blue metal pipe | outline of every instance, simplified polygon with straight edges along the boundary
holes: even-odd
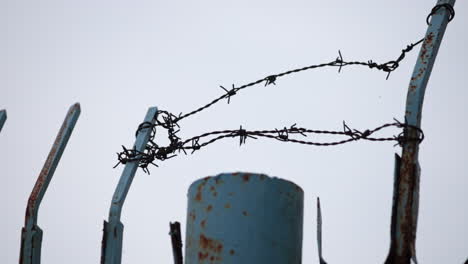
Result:
[[[285,264],[300,264],[302,252],[303,204],[303,192],[301,188],[293,183],[288,181],[259,174],[241,173],[227,173],[213,177],[209,177],[193,182],[188,191],[188,204],[185,249],[186,264],[204,263],[243,264]]]
[[[419,191],[420,171],[418,159],[419,147],[419,142],[413,141],[404,141],[401,160],[397,155],[396,160],[395,185],[392,211],[391,240],[390,250],[385,264],[391,264],[410,263],[411,259],[417,264],[415,248],[416,235],[419,201]],[[405,118],[407,125],[412,126],[407,128],[405,132],[405,138],[418,138],[419,132],[416,128],[420,127],[421,123],[422,111],[424,96],[428,81],[443,37],[449,20],[450,12],[446,7],[441,7],[433,14],[410,81],[407,96]],[[436,5],[442,5],[447,4],[453,6],[456,0],[439,0]]]
[[[50,152],[33,189],[28,200],[25,219],[25,225],[22,230],[20,257],[20,264],[39,264],[41,260],[40,258],[41,254],[42,231],[37,225],[38,213],[39,207],[55,171],[81,112],[79,103],[77,103],[71,106],[61,127]]]
[[[123,235],[123,229],[124,227],[120,220],[122,209],[124,203],[134,177],[139,165],[138,161],[127,162],[125,166],[120,179],[113,196],[109,214],[109,221],[104,221],[103,235],[101,255],[101,263],[110,264],[120,264],[121,262]],[[152,128],[143,128],[138,132],[134,146],[134,149],[140,152],[144,151],[151,134]],[[156,107],[151,107],[147,112],[144,122],[155,124],[157,109]]]
[[[0,110],[0,133],[2,129],[5,122],[6,122],[7,118],[7,114],[6,110]]]

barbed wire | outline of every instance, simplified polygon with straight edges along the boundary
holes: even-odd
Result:
[[[166,146],[160,146],[153,141],[156,135],[156,127],[162,127],[169,122],[152,124],[145,122],[140,125],[137,134],[143,129],[152,129],[149,141],[144,151],[141,152],[134,149],[128,149],[122,146],[123,152],[117,153],[119,162],[114,167],[129,162],[138,161],[141,168],[147,173],[149,173],[148,167],[150,164],[157,167],[156,160],[163,161],[174,157],[181,153],[188,154],[187,151],[191,151],[191,154],[203,148],[220,140],[228,138],[239,138],[239,146],[245,144],[247,139],[253,139],[266,138],[273,139],[278,141],[317,146],[334,146],[360,140],[377,141],[394,141],[400,146],[409,141],[423,142],[424,134],[420,128],[403,123],[395,119],[395,122],[385,124],[373,129],[369,129],[362,131],[356,129],[352,129],[343,121],[343,130],[336,131],[324,130],[316,130],[299,127],[295,124],[282,129],[264,130],[246,130],[241,125],[239,129],[214,131],[206,133],[183,140],[176,135],[180,130],[172,130],[172,127],[168,129],[170,143]],[[321,142],[306,140],[304,138],[311,134],[318,134],[327,135],[344,136],[345,138],[340,140],[328,142]],[[402,128],[404,131],[395,136],[387,137],[371,137],[377,132],[390,127]],[[418,132],[416,138],[407,137],[406,129],[413,128]],[[167,120],[169,114],[163,112],[163,119]]]
[[[416,46],[423,42],[424,38],[414,43],[410,43],[406,48],[402,49],[401,53],[397,59],[388,61],[384,63],[379,64],[370,59],[366,62],[354,61],[345,61],[340,50],[338,50],[338,57],[334,60],[326,63],[310,65],[305,67],[295,69],[271,75],[237,87],[233,83],[230,89],[225,88],[223,85],[219,87],[225,91],[225,93],[207,104],[185,114],[180,113],[179,115],[172,120],[177,123],[177,122],[196,114],[210,107],[224,99],[227,99],[227,103],[229,104],[232,96],[236,95],[239,91],[259,84],[264,82],[264,86],[272,85],[276,85],[276,81],[280,78],[289,75],[309,70],[325,67],[338,67],[338,72],[340,73],[343,67],[354,65],[365,66],[371,69],[376,69],[387,73],[386,79],[388,79],[391,72],[395,71],[400,66],[400,62],[405,58],[406,54],[412,50]]]
[[[266,86],[275,85],[279,78],[305,71],[325,67],[338,67],[339,74],[343,67],[354,65],[363,66],[388,73],[386,79],[398,68],[408,52],[424,41],[424,37],[415,43],[411,43],[404,48],[397,59],[378,64],[370,59],[366,62],[358,61],[345,61],[340,50],[336,59],[326,63],[311,65],[271,75],[237,87],[233,83],[231,88],[220,87],[225,93],[208,103],[188,113],[176,115],[164,110],[158,110],[155,117],[155,124],[148,122],[141,123],[137,130],[137,134],[143,129],[151,129],[150,139],[144,150],[128,149],[122,146],[123,150],[117,153],[118,161],[114,168],[121,164],[125,164],[129,162],[139,162],[139,167],[149,174],[148,166],[153,165],[157,167],[156,160],[163,161],[174,157],[182,152],[186,155],[188,150],[192,153],[220,140],[228,138],[239,138],[239,145],[245,144],[247,139],[269,138],[277,141],[316,146],[334,146],[360,140],[375,141],[395,141],[397,146],[409,141],[416,141],[420,143],[424,138],[424,133],[420,128],[397,121],[385,124],[373,129],[361,131],[349,128],[344,121],[342,131],[316,130],[299,127],[294,124],[288,128],[268,130],[258,130],[250,131],[240,127],[239,129],[214,131],[206,133],[186,139],[182,139],[177,135],[180,131],[180,121],[201,112],[226,99],[229,105],[232,96],[237,95],[239,91],[262,83]],[[309,134],[315,134],[345,136],[345,138],[338,141],[322,142],[303,140]],[[403,129],[401,133],[388,137],[370,137],[375,133],[388,127],[395,127]],[[160,146],[155,141],[157,127],[167,131],[169,142],[168,146]],[[415,129],[417,138],[408,137],[407,129]],[[438,10],[434,9],[429,16]]]

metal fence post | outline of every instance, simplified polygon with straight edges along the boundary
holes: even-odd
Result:
[[[6,110],[0,110],[0,133],[2,129],[4,124],[5,123],[7,118],[7,114]]]
[[[239,172],[237,173],[225,173],[197,180],[189,186],[188,197],[185,248],[185,264],[213,263],[254,264],[302,264],[303,212],[304,193],[301,187],[289,181],[261,174]]]
[[[104,221],[101,257],[101,263],[106,264],[120,264],[121,260],[123,235],[123,225],[120,221],[121,213],[123,205],[136,172],[139,166],[139,161],[133,161],[131,162],[127,162],[125,166],[120,179],[113,196],[109,214],[108,222]],[[147,144],[153,128],[142,128],[137,135],[134,147],[135,151],[143,152]],[[150,107],[143,122],[154,124],[156,119],[157,109],[156,107]]]
[[[51,180],[66,146],[81,112],[79,103],[75,103],[69,110],[56,138],[49,154],[29,198],[25,218],[25,225],[22,229],[20,256],[20,264],[39,264],[41,261],[41,251],[42,231],[37,224],[39,206]]]
[[[326,264],[328,263],[324,260],[322,252],[322,216],[320,203],[320,199],[321,198],[317,197],[317,240],[318,248],[319,264]]]
[[[417,263],[415,248],[415,243],[418,213],[419,199],[419,188],[420,172],[418,160],[419,142],[413,141],[407,141],[403,143],[402,158],[396,155],[395,170],[395,182],[392,212],[391,235],[391,243],[389,253],[385,263],[388,264],[407,264],[412,260]],[[425,90],[447,25],[451,14],[449,9],[446,5],[454,6],[456,0],[439,0],[436,6],[441,7],[435,9],[428,27],[409,85],[407,96],[405,118],[406,124],[410,126],[405,129],[405,137],[410,138],[417,138],[420,132],[418,130],[421,124],[422,109]]]

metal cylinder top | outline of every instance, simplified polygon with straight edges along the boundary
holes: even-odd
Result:
[[[257,264],[261,263],[276,264],[300,264],[302,252],[303,204],[303,190],[297,185],[289,181],[277,178],[272,178],[262,174],[244,173],[225,173],[212,177],[208,177],[198,180],[191,184],[188,193],[188,202],[185,256],[187,264],[204,263],[232,263]]]

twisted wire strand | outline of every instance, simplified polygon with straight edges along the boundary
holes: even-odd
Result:
[[[149,173],[148,167],[150,164],[156,166],[155,160],[163,161],[174,157],[181,153],[187,154],[187,150],[194,152],[223,139],[239,137],[239,145],[245,144],[247,139],[253,139],[266,138],[284,142],[316,146],[335,146],[345,144],[350,142],[364,140],[376,142],[393,141],[400,146],[409,141],[423,142],[424,134],[420,128],[396,121],[392,123],[387,123],[375,128],[362,131],[350,128],[343,121],[343,130],[317,130],[299,127],[295,124],[288,128],[268,130],[258,130],[250,131],[242,128],[230,130],[223,130],[207,132],[184,140],[177,135],[180,131],[180,121],[199,113],[226,99],[229,104],[232,97],[242,90],[262,83],[266,86],[275,85],[279,78],[305,71],[325,67],[338,67],[338,73],[345,67],[354,65],[363,66],[388,73],[386,79],[398,68],[408,52],[423,42],[424,38],[408,45],[401,52],[397,59],[378,64],[371,60],[366,62],[360,61],[345,61],[340,50],[336,59],[326,63],[316,64],[290,70],[268,76],[237,87],[233,83],[230,89],[220,86],[225,93],[204,105],[187,113],[176,115],[163,109],[157,112],[154,125],[148,122],[141,123],[136,131],[137,135],[142,129],[151,128],[150,138],[144,151],[138,151],[134,149],[128,149],[122,146],[123,151],[117,153],[118,163],[113,167],[130,162],[139,162],[139,166],[147,173]],[[345,138],[340,140],[325,142],[303,140],[309,134],[344,136]],[[155,141],[157,127],[166,131],[170,143],[166,146],[159,146]],[[370,137],[374,134],[389,127],[396,127],[402,129],[401,133],[388,137]],[[449,21],[453,19],[455,12],[452,6],[447,4],[434,6],[426,21],[441,8],[446,8],[450,12]],[[416,131],[416,137],[409,137],[409,130]],[[300,135],[302,139],[293,138]]]

